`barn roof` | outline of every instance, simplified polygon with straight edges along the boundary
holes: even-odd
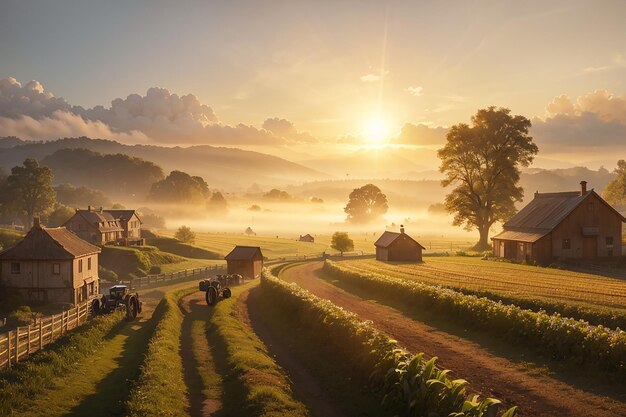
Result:
[[[54,260],[73,259],[77,257],[93,254],[101,252],[100,248],[89,243],[81,239],[70,231],[63,227],[55,228],[46,228],[39,226],[34,226],[21,241],[14,246],[0,253],[0,259],[11,260],[11,259],[22,260]]]
[[[113,209],[109,209],[107,210],[103,210],[104,212],[109,213],[116,219],[120,219],[125,221],[129,221],[132,217],[134,215],[136,215],[140,222],[141,224],[141,220],[137,214],[136,210],[129,210]]]
[[[262,255],[260,247],[252,246],[236,246],[229,254],[225,256],[225,260],[253,260],[258,253],[262,259]]]
[[[411,240],[421,247],[423,249],[427,249],[424,247],[408,235],[404,233],[385,231],[378,239],[375,243],[375,246],[385,248],[392,244],[398,237],[404,234],[406,236]]]
[[[578,192],[536,193],[534,199],[503,225],[504,231],[491,239],[514,240],[528,242],[534,242],[551,232],[555,228],[591,195],[595,196],[615,213],[624,222],[626,219],[611,206],[607,203],[592,189],[584,193]]]

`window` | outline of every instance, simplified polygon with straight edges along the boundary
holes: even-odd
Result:
[[[606,246],[609,247],[613,247],[613,237],[607,237],[605,238],[606,244]]]
[[[55,275],[59,275],[60,273],[60,263],[53,263],[52,266],[52,273]]]
[[[21,264],[17,262],[13,262],[12,264],[11,262],[11,273],[14,274],[20,274],[21,270]]]
[[[563,239],[562,244],[562,249],[570,249],[571,247],[571,243],[570,239]]]
[[[588,209],[589,211],[593,211],[594,209],[594,202],[589,202],[588,205]]]
[[[87,261],[87,269],[90,270],[91,270],[92,266],[91,257],[89,257]]]
[[[81,273],[82,273],[83,269],[83,260],[81,259],[79,259],[78,264],[78,272]]]

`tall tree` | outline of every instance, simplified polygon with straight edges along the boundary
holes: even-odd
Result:
[[[622,207],[626,206],[626,161],[620,159],[617,163],[617,167],[614,172],[618,176],[608,183],[602,194],[603,198],[610,204],[614,206],[618,206]]]
[[[366,223],[380,219],[388,211],[388,205],[386,195],[376,186],[372,184],[368,184],[364,186],[353,190],[349,196],[349,201],[343,210],[348,214],[347,221],[354,223]]]
[[[518,115],[512,116],[509,109],[492,107],[481,109],[472,117],[472,126],[463,123],[452,126],[448,132],[446,146],[438,151],[438,155],[442,162],[440,170],[445,176],[442,186],[456,186],[446,197],[445,205],[448,212],[454,214],[453,225],[458,226],[463,225],[466,230],[477,229],[481,238],[474,248],[482,251],[489,247],[488,234],[493,224],[498,221],[505,221],[516,212],[514,203],[522,200],[524,190],[518,185],[520,177],[520,166],[529,166],[539,150],[527,133],[532,124],[527,118]]]
[[[40,166],[37,160],[31,158],[27,158],[22,165],[12,168],[11,173],[6,180],[6,192],[4,197],[6,202],[12,211],[18,215],[25,215],[27,223],[29,227],[33,224],[33,218],[37,215],[44,215],[52,210],[54,206],[56,195],[52,185],[53,173],[47,166]]]
[[[354,243],[353,241],[346,232],[336,232],[332,235],[331,242],[331,248],[332,248],[340,252],[342,257],[344,252],[350,251],[354,249]]]
[[[183,225],[178,228],[178,229],[174,236],[174,238],[182,242],[187,243],[193,244],[195,241],[196,236],[194,232],[192,231],[190,227]]]

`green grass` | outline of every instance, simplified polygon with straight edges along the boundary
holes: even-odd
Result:
[[[213,260],[193,259],[189,259],[179,262],[170,264],[160,265],[161,273],[171,273],[180,271],[188,269],[211,267],[217,265],[222,266],[226,266],[225,261],[221,260]]]
[[[217,349],[216,360],[223,360],[227,367],[227,376],[224,403],[226,415],[233,416],[255,416],[272,417],[287,416],[296,417],[309,415],[305,406],[293,398],[289,380],[285,373],[269,354],[267,348],[251,329],[238,318],[237,300],[241,293],[257,285],[258,280],[245,285],[232,288],[232,298],[220,301],[213,310],[210,320],[211,325],[210,340]]]
[[[602,276],[556,269],[484,260],[468,257],[444,257],[440,258],[425,258],[424,264],[383,262],[372,259],[344,260],[339,263],[341,267],[357,273],[374,273],[457,289],[465,293],[479,295],[536,310],[540,308],[614,327],[626,325],[626,281]]]
[[[165,294],[155,311],[153,316],[158,322],[154,334],[150,340],[145,360],[142,366],[140,375],[130,394],[127,406],[129,416],[186,416],[188,407],[187,390],[184,381],[182,359],[179,353],[180,349],[180,339],[183,316],[177,304],[179,298],[194,291],[196,286]]]
[[[187,258],[198,259],[218,260],[223,259],[223,255],[213,252],[201,247],[181,242],[173,238],[160,237],[146,239],[147,244],[154,246],[161,250],[161,251],[170,253]]]
[[[51,415],[46,411],[48,404],[39,410],[32,408],[46,391],[55,389],[64,385],[62,381],[70,381],[63,376],[71,374],[77,367],[89,362],[93,355],[99,353],[107,343],[106,339],[118,332],[122,323],[123,314],[113,314],[105,317],[98,318],[72,332],[67,336],[46,347],[45,349],[34,354],[10,370],[0,375],[0,415],[4,416],[17,415],[27,415],[26,412],[40,412],[40,415]],[[79,387],[75,395],[83,388]]]

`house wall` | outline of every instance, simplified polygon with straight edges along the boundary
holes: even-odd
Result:
[[[541,264],[546,264],[550,263],[553,259],[552,254],[552,241],[551,234],[549,234],[536,241],[532,246],[532,254],[531,259]]]
[[[64,225],[67,229],[71,231],[79,237],[84,240],[95,244],[102,245],[106,243],[106,237],[101,233],[83,217],[79,214],[77,212],[73,217],[68,220]]]
[[[263,259],[253,259],[251,260],[227,260],[227,274],[240,274],[248,279],[253,279],[260,275],[263,267]]]
[[[406,235],[400,235],[386,248],[376,247],[376,258],[381,261],[414,262],[422,262],[422,248]]]
[[[137,240],[141,239],[141,223],[138,217],[134,214],[128,221],[120,220],[120,223],[124,230],[121,237],[126,238],[133,240]]]
[[[377,247],[376,248],[376,259],[382,261],[388,261],[388,252],[387,248]]]
[[[621,218],[595,195],[590,194],[564,221],[552,231],[552,254],[555,259],[584,259],[585,245],[590,245],[588,248],[592,253],[590,258],[605,258],[622,256],[622,223]],[[592,236],[584,237],[582,228],[597,228],[597,232]],[[570,249],[563,249],[563,239],[570,239]],[[613,238],[613,245],[607,245],[606,237]],[[590,250],[591,245],[596,246]],[[589,203],[593,203],[591,208]]]

